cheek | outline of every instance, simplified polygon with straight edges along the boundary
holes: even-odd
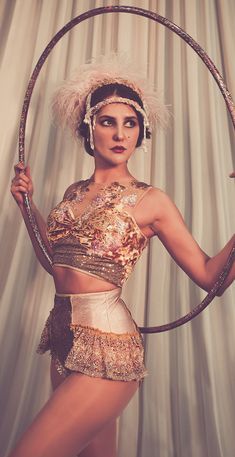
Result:
[[[136,129],[133,133],[129,135],[130,140],[135,144],[137,143],[139,137],[140,131],[140,129]]]
[[[100,141],[99,135],[98,134],[93,132],[93,135],[94,143],[99,143]]]
[[[93,134],[94,142],[98,144],[98,143],[100,144],[101,142],[101,144],[105,141],[106,137],[105,133],[104,132],[100,132],[99,129],[95,129],[93,132]]]

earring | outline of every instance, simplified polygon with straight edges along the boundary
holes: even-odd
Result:
[[[89,122],[89,126],[90,142],[90,146],[93,151],[94,149],[94,144],[93,133],[96,123],[96,115],[94,115],[92,119],[90,117]]]
[[[93,151],[94,149],[93,134],[91,123],[89,125],[89,138],[90,136],[89,140],[90,146]]]

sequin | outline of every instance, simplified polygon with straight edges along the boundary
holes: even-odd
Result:
[[[137,194],[132,194],[130,195],[125,196],[121,199],[121,203],[124,205],[135,206],[135,205],[137,201]]]
[[[73,190],[51,212],[48,217],[47,235],[53,254],[53,264],[67,266],[84,270],[108,280],[120,287],[128,278],[141,254],[148,243],[147,238],[141,231],[132,215],[128,213],[128,207],[134,207],[137,203],[150,188],[147,184],[133,180],[128,186],[115,182],[107,186],[100,187],[98,191],[92,184],[90,180],[79,181]]]
[[[121,291],[117,288],[112,291],[61,296],[55,295],[55,302],[44,327],[37,352],[41,354],[49,350],[59,373],[65,377],[74,372],[80,372],[91,376],[123,381],[140,380],[147,374],[144,364],[144,354],[142,337],[128,309],[120,296]]]

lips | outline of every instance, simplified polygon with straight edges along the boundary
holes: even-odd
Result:
[[[112,148],[111,149],[111,150],[117,153],[121,153],[125,151],[127,149],[121,146],[116,146]]]

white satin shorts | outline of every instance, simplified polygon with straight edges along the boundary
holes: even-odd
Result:
[[[140,380],[147,374],[144,363],[144,352],[142,336],[125,303],[121,298],[121,288],[116,288],[109,291],[77,294],[55,294],[54,305],[45,324],[37,350],[38,354],[50,351],[52,357],[60,374],[67,376],[74,372],[80,372],[91,376],[123,381]]]

